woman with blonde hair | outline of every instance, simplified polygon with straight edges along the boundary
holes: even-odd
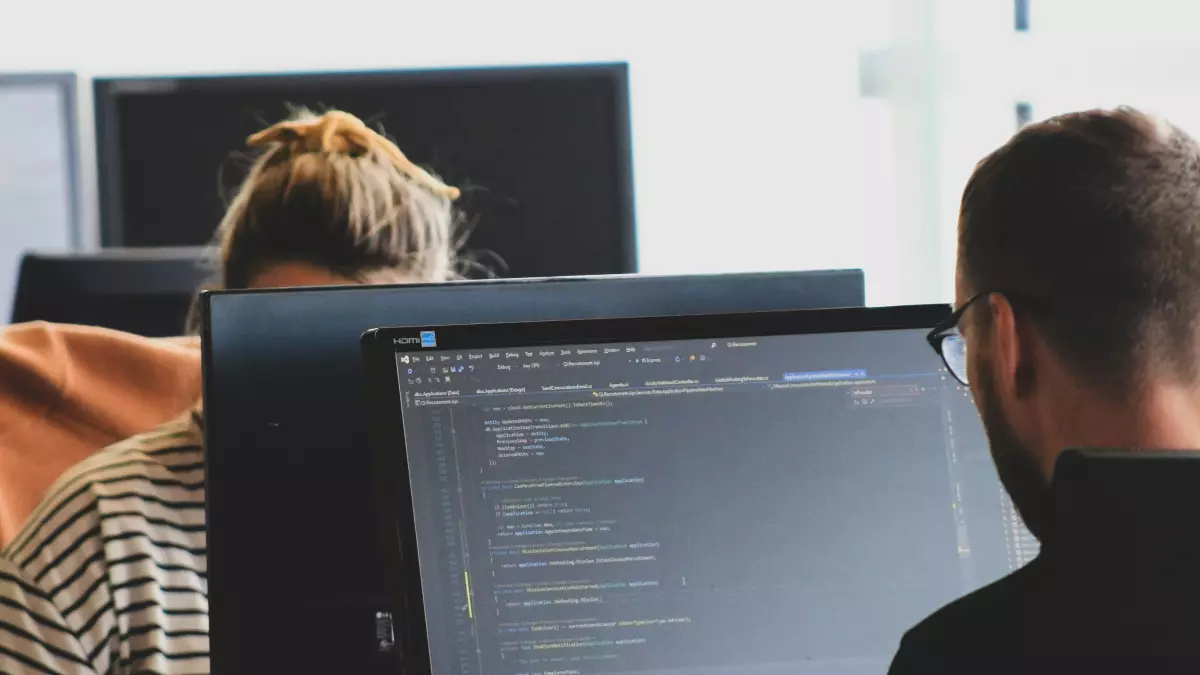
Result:
[[[0,558],[0,672],[103,673],[208,673],[208,625],[202,408],[198,404],[178,420],[95,453],[60,477]],[[412,163],[394,144],[348,113],[333,110],[320,116],[305,112],[249,137],[248,145],[261,150],[217,230],[217,284],[226,289],[366,283],[436,282],[458,277],[459,220],[452,204],[460,193]]]

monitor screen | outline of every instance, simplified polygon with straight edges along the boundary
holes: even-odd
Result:
[[[250,164],[245,138],[302,106],[318,112],[330,108],[344,109],[385,130],[408,156],[464,191],[458,203],[473,228],[466,247],[499,276],[525,277],[636,272],[627,67],[622,64],[593,65],[358,73],[97,80],[95,85],[103,244],[107,246],[201,245],[209,242],[228,202]]]
[[[332,288],[213,293],[204,297],[204,369],[212,671],[216,672],[310,672],[316,663],[332,672],[392,673],[391,651],[378,649],[376,613],[390,611],[387,555],[378,532],[378,507],[369,438],[366,387],[358,338],[369,328],[403,322],[468,323],[853,306],[863,305],[863,274],[856,270],[696,276],[639,276],[474,282],[418,286]],[[286,645],[296,640],[312,645],[308,650],[264,649],[263,645]],[[305,549],[282,564],[276,552],[294,550]],[[290,617],[289,621],[264,621],[264,613]]]
[[[440,350],[438,330],[420,334],[421,346],[396,353],[382,368],[394,368],[400,392],[393,415],[402,419],[407,488],[411,498],[432,672],[471,675],[650,673],[884,673],[904,631],[945,603],[1029,562],[1038,549],[998,482],[971,397],[950,377],[924,339],[926,328],[733,337],[701,334],[677,340],[634,339],[598,342],[533,341],[548,332],[508,327],[502,340],[459,341]]]

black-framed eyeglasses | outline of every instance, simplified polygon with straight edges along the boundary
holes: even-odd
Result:
[[[951,315],[934,327],[927,336],[927,340],[936,353],[940,356],[951,374],[963,385],[969,385],[967,362],[967,345],[964,337],[957,326],[968,309],[979,300],[995,292],[981,292],[972,296],[954,311]]]

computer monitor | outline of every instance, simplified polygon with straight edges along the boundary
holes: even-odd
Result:
[[[364,339],[385,512],[391,513],[392,558],[405,672],[419,674],[503,675],[565,673],[760,675],[784,673],[884,674],[903,632],[938,607],[1019,567],[1038,551],[999,484],[973,402],[928,346],[924,334],[950,311],[944,305],[918,307],[464,326],[422,325],[369,332]]]
[[[480,260],[500,276],[522,277],[628,273],[637,272],[627,67],[622,64],[271,75],[96,79],[95,94],[104,246],[202,245],[208,242],[248,164],[246,137],[289,114],[290,107],[341,108],[385,129],[409,157],[464,191],[458,203],[474,227],[466,249],[497,254],[506,266],[485,255]],[[171,152],[162,151],[166,138]]]
[[[378,649],[376,614],[390,611],[386,554],[379,537],[359,337],[368,328],[401,322],[484,322],[863,305],[863,273],[846,271],[668,277],[641,276],[473,282],[426,286],[368,287],[212,293],[204,296],[204,369],[212,664],[214,672],[321,672],[393,672],[391,649]]]
[[[92,252],[28,253],[22,258],[12,316],[13,323],[38,320],[103,327],[151,337],[183,335],[189,309],[198,290],[210,273],[206,265],[206,251],[200,248],[156,248],[152,249],[111,249]]]

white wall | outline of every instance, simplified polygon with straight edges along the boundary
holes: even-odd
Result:
[[[66,115],[60,90],[52,85],[5,83],[0,89],[0,325],[7,323],[11,314],[11,302],[15,292],[21,252],[31,249],[62,249],[71,246],[74,216],[71,196],[72,180],[68,173],[69,151],[62,124]]]
[[[888,0],[743,0],[737,3],[701,3],[678,0],[488,0],[456,1],[360,0],[356,2],[320,3],[211,0],[203,3],[113,2],[10,3],[0,33],[0,71],[73,70],[89,75],[315,70],[622,60],[631,65],[635,163],[641,268],[654,273],[864,267],[867,271],[869,301],[879,304],[946,300],[936,253],[905,245],[897,227],[892,115],[887,101],[864,101],[859,94],[859,51],[885,43],[892,30]]]

